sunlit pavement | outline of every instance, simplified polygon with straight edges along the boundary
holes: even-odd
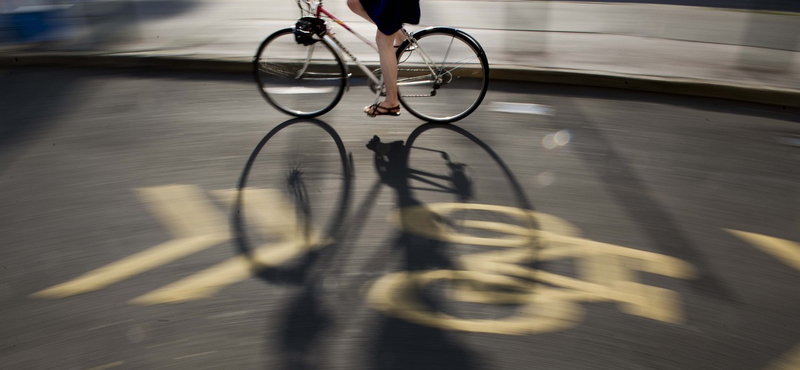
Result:
[[[486,50],[495,78],[518,79],[728,98],[797,107],[800,100],[800,60],[797,56],[800,27],[798,12],[779,12],[783,7],[769,8],[767,2],[752,2],[755,9],[740,9],[742,2],[693,1],[701,7],[651,4],[563,1],[470,1],[429,0],[421,3],[421,25],[407,27],[411,31],[430,26],[448,26],[463,29],[476,38]],[[0,65],[103,65],[109,67],[134,64],[157,65],[174,69],[191,68],[249,71],[253,54],[261,41],[275,31],[292,26],[300,14],[294,0],[208,0],[200,1],[138,0],[134,1],[86,1],[68,9],[60,16],[71,21],[61,25],[51,41],[5,45],[0,32]],[[326,1],[325,7],[367,38],[373,39],[374,27],[350,12],[344,1]],[[340,27],[335,25],[333,31],[362,62],[375,62],[378,54]],[[785,1],[778,5],[798,8]]]
[[[491,82],[487,98],[477,112],[453,126],[427,126],[410,116],[370,119],[360,112],[372,96],[359,80],[336,108],[316,121],[293,121],[266,105],[247,76],[108,70],[18,69],[2,71],[2,132],[0,150],[1,260],[0,267],[0,356],[5,369],[639,369],[796,369],[800,366],[798,185],[797,110],[706,99],[563,86]],[[390,155],[379,158],[364,146],[376,134],[385,142],[412,139],[407,167]],[[254,159],[243,201],[235,205],[237,184],[255,147],[272,129],[274,134]],[[292,169],[304,172],[303,209],[287,190]],[[308,228],[299,227],[300,213],[311,214]],[[248,240],[233,240],[239,225]]]

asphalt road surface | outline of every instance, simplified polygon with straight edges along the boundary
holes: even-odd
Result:
[[[493,82],[481,108],[453,126],[425,125],[411,116],[369,119],[360,111],[372,96],[359,79],[336,108],[318,120],[292,120],[264,103],[249,76],[90,69],[17,69],[0,71],[0,329],[0,369],[565,369],[657,369],[794,370],[800,368],[800,177],[797,110],[727,101],[552,85]],[[365,146],[375,135],[380,136],[379,155]],[[244,191],[236,190],[246,172]]]

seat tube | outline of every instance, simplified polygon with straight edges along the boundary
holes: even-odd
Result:
[[[422,59],[433,75],[436,76],[437,72],[433,67],[437,65],[425,52],[422,48],[420,48],[416,41],[405,29],[406,28],[401,28],[402,31],[406,38],[409,43],[409,46],[413,46],[415,48],[415,52],[419,53]]]
[[[416,40],[412,43],[414,43],[416,48],[415,51],[419,53],[426,65],[434,76],[438,76],[438,71],[434,69],[435,66],[437,70],[439,68],[438,67],[434,61],[427,55],[423,49],[416,44]]]

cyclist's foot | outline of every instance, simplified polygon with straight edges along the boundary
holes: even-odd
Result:
[[[387,107],[382,105],[378,103],[364,108],[364,112],[371,117],[375,117],[380,115],[399,116],[400,114],[400,108],[399,104],[393,107]]]
[[[373,151],[375,151],[377,147],[377,146],[381,144],[381,142],[380,138],[376,135],[375,134],[371,140],[370,140],[366,146],[369,149]]]
[[[386,156],[390,155],[393,151],[400,152],[403,148],[403,141],[396,141],[389,143],[383,143],[377,135],[374,135],[372,139],[368,143],[366,146],[368,149],[380,155]]]

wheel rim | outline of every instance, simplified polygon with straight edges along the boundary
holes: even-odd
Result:
[[[466,117],[480,104],[485,94],[488,76],[488,66],[480,50],[466,39],[457,33],[432,32],[421,36],[416,40],[419,46],[417,50],[404,52],[400,57],[398,68],[398,88],[401,100],[406,109],[420,119],[433,122],[452,122]],[[435,76],[430,71],[425,62],[426,56],[435,64]]]
[[[254,70],[261,93],[273,106],[291,115],[309,117],[325,113],[333,107],[341,97],[345,77],[345,73],[335,54],[325,43],[320,41],[308,46],[299,44],[295,41],[293,32],[289,29],[276,34],[266,41],[262,46],[254,61]],[[309,54],[311,53],[311,63],[307,63]]]

